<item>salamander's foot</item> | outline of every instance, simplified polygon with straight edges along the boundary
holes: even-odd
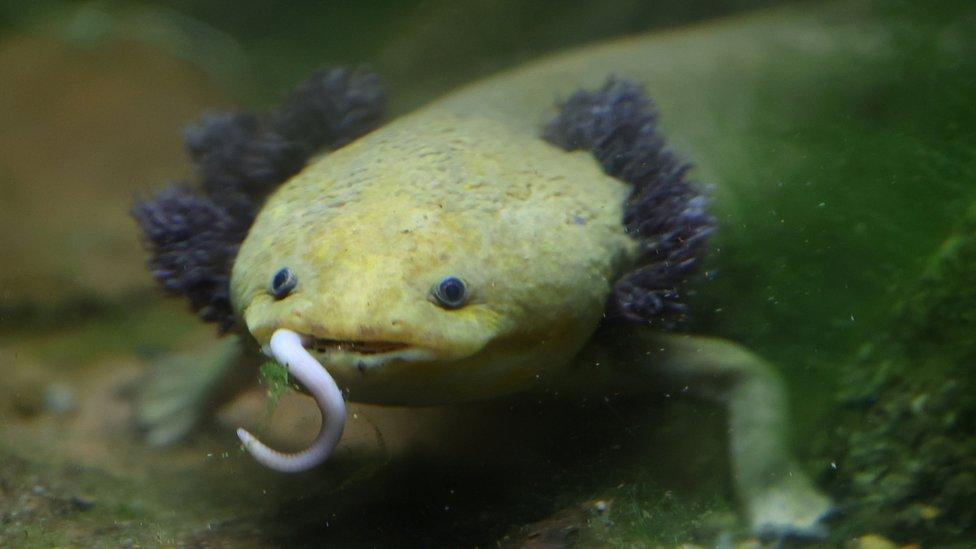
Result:
[[[232,338],[227,338],[200,352],[171,355],[160,358],[152,362],[150,375],[138,394],[135,405],[136,424],[148,444],[155,446],[165,446],[181,441],[196,428],[217,404],[228,374],[239,361],[240,351],[238,343]]]
[[[834,515],[835,509],[830,500],[807,483],[805,478],[788,477],[785,481],[769,487],[752,497],[748,507],[750,522],[754,534],[765,542],[804,541],[816,541],[825,539],[829,531],[824,521]]]
[[[137,426],[146,442],[154,446],[162,446],[175,443],[185,438],[200,422],[203,416],[203,398],[205,390],[201,386],[199,358],[191,355],[176,355],[159,359],[152,364],[150,375],[138,395],[135,412]]]

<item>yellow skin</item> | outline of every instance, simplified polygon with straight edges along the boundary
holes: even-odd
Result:
[[[733,38],[721,24],[702,32],[658,34],[570,52],[470,86],[313,162],[269,197],[240,250],[232,273],[232,303],[256,342],[265,348],[279,327],[311,337],[367,344],[401,343],[405,347],[388,352],[363,354],[338,345],[314,354],[352,401],[413,406],[484,399],[535,389],[558,389],[562,394],[601,393],[622,388],[635,394],[677,387],[728,406],[733,475],[752,528],[771,537],[822,535],[820,521],[831,506],[812,486],[787,452],[784,392],[770,366],[734,343],[708,338],[660,334],[644,326],[621,327],[613,334],[592,338],[614,280],[634,264],[636,244],[622,228],[622,204],[631,189],[624,183],[604,175],[589,152],[567,153],[539,139],[541,124],[553,114],[555,101],[582,87],[595,88],[613,73],[649,84],[650,96],[680,104],[680,78],[672,85],[674,53],[714,40],[742,41],[741,21]],[[431,287],[448,274],[466,281],[471,298],[461,309],[444,309],[431,300]],[[294,292],[278,300],[268,293],[270,279],[282,267],[289,267],[299,279]],[[713,59],[682,55],[686,85],[694,85],[694,75],[713,68]],[[757,37],[781,30],[758,17],[751,24]],[[168,412],[145,405],[142,417],[160,424]],[[798,24],[791,32],[810,32]]]
[[[256,341],[265,346],[276,329],[285,328],[322,339],[404,343],[410,347],[399,352],[365,355],[353,352],[314,353],[353,401],[405,405],[437,404],[488,398],[525,390],[569,363],[576,356],[598,324],[613,280],[634,261],[636,242],[624,233],[620,209],[630,186],[604,175],[588,153],[568,154],[536,138],[512,134],[496,121],[428,115],[422,112],[405,118],[319,160],[284,185],[268,200],[237,256],[232,281],[234,303]],[[430,289],[445,276],[457,276],[466,282],[470,297],[466,305],[453,311],[435,304]],[[283,266],[297,274],[298,285],[290,295],[278,301],[268,293],[269,280]]]

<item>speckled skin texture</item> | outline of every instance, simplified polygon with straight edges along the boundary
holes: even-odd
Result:
[[[460,116],[425,110],[393,123],[344,148],[318,160],[275,192],[265,205],[239,252],[232,278],[233,302],[258,343],[266,344],[274,330],[281,327],[327,339],[401,342],[433,353],[435,360],[389,362],[364,368],[354,361],[331,360],[324,363],[352,400],[393,404],[427,404],[487,398],[530,388],[541,377],[571,362],[599,323],[612,283],[636,258],[636,242],[626,235],[620,218],[630,186],[603,173],[589,152],[567,153],[535,137],[518,133],[496,120]],[[430,298],[431,286],[448,274],[465,280],[472,295],[467,305],[454,311],[437,306]],[[283,266],[292,269],[300,280],[293,294],[278,301],[266,292],[272,275]]]

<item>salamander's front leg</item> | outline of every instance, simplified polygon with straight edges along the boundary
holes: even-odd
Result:
[[[735,487],[744,504],[752,530],[763,539],[820,538],[827,533],[822,521],[832,509],[830,500],[816,489],[793,458],[787,444],[788,423],[786,398],[781,381],[769,364],[742,346],[724,340],[701,337],[653,334],[642,330],[634,330],[639,333],[614,352],[625,376],[649,377],[652,384],[717,402],[727,407],[729,424],[731,463]]]
[[[657,337],[658,344],[650,355],[654,360],[650,366],[658,370],[668,384],[686,386],[696,395],[714,400],[728,407],[729,420],[729,443],[735,486],[745,505],[753,530],[762,537],[821,537],[827,532],[821,522],[831,510],[830,500],[815,489],[793,458],[787,446],[787,405],[782,383],[769,364],[744,347],[725,340],[675,335]]]
[[[168,445],[180,441],[199,425],[203,419],[254,381],[260,358],[256,353],[247,353],[240,341],[235,337],[225,337],[208,347],[192,352],[165,356],[153,361],[150,375],[137,396],[135,410],[136,422],[147,442],[156,446]]]
[[[751,525],[756,533],[763,537],[820,537],[826,533],[821,521],[831,509],[830,501],[816,490],[793,458],[787,446],[788,409],[781,381],[769,364],[745,348],[729,341],[699,337],[674,335],[656,337],[657,343],[650,356],[654,359],[650,366],[660,372],[666,383],[687,386],[694,395],[709,398],[725,405],[728,410],[732,472],[737,490],[745,505]]]

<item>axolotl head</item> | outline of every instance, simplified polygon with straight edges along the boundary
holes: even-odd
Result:
[[[629,186],[603,174],[590,154],[564,152],[534,137],[514,135],[493,122],[413,115],[312,163],[268,198],[239,251],[230,281],[234,306],[253,338],[270,354],[287,365],[330,415],[322,400],[342,399],[334,387],[317,396],[317,385],[341,386],[350,400],[391,404],[428,404],[472,400],[526,390],[575,355],[598,324],[615,277],[632,259],[635,245],[620,221]],[[245,445],[262,460],[262,445],[244,432]],[[306,365],[313,376],[303,380],[299,363]],[[290,458],[269,450],[271,458]]]

